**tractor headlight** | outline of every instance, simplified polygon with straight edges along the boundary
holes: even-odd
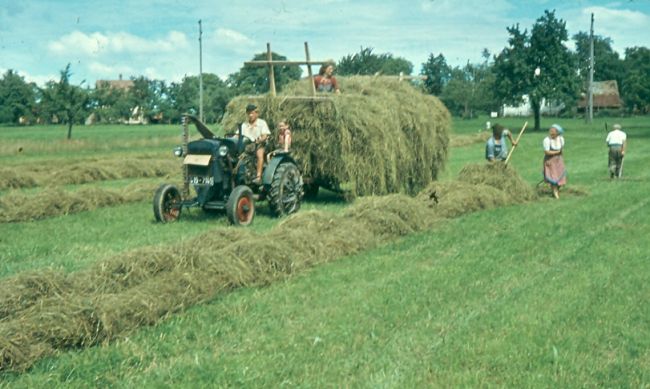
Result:
[[[177,157],[182,157],[183,155],[183,148],[180,146],[178,146],[173,149],[174,156],[175,155]]]
[[[218,155],[221,157],[225,157],[227,155],[228,151],[228,147],[225,145],[223,145],[219,147],[218,151]]]

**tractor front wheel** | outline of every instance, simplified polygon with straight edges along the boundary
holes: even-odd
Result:
[[[241,185],[234,188],[229,197],[226,204],[226,212],[229,220],[233,225],[242,226],[249,226],[253,221],[255,213],[255,205],[252,190],[247,186]]]
[[[164,223],[176,221],[180,217],[181,211],[181,197],[180,192],[174,185],[168,184],[164,184],[159,187],[155,193],[153,201],[153,210],[155,218],[158,222]]]

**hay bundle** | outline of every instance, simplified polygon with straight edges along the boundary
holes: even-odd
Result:
[[[496,188],[505,192],[513,202],[523,202],[535,199],[536,195],[532,187],[522,179],[514,169],[502,163],[478,163],[476,164],[469,164],[463,167],[458,176],[459,181],[471,184],[484,184]]]
[[[292,154],[298,160],[304,175],[331,189],[349,191],[354,195],[386,194],[400,192],[414,194],[433,181],[444,166],[449,142],[450,116],[443,104],[434,96],[422,94],[408,83],[386,78],[357,76],[340,79],[342,95],[319,94],[320,100],[295,99],[291,96],[308,96],[310,92],[309,80],[304,80],[288,85],[277,98],[267,97],[254,99],[260,110],[260,117],[267,121],[275,134],[274,128],[281,119],[287,118],[293,130]],[[238,124],[245,120],[245,106],[252,101],[250,97],[240,96],[229,102],[222,124],[225,131],[234,131]]]
[[[456,217],[467,213],[504,205],[512,202],[508,194],[501,190],[485,184],[472,184],[460,181],[451,181],[449,182],[435,182],[431,184],[418,195],[418,199],[427,204],[429,208],[434,209],[438,215],[448,218]]]

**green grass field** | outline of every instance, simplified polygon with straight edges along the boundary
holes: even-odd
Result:
[[[591,126],[578,119],[543,119],[545,127],[556,121],[565,127],[568,186],[586,191],[588,196],[561,195],[561,200],[546,198],[536,202],[472,213],[353,256],[349,256],[261,288],[243,288],[173,315],[156,326],[144,328],[110,343],[82,350],[71,350],[41,361],[25,373],[0,373],[1,387],[277,387],[282,386],[325,387],[648,387],[650,383],[650,275],[648,271],[650,190],[650,123],[648,118],[624,118],[619,121],[628,133],[629,143],[622,180],[608,180],[604,119],[596,119]],[[225,218],[195,211],[176,224],[155,225],[150,202],[138,202],[30,222],[0,223],[0,278],[47,267],[75,271],[108,257],[142,246],[171,245],[226,224]],[[56,164],[71,159],[124,158],[145,153],[170,159],[178,126],[73,128],[74,144],[58,141],[66,135],[62,127],[0,128],[0,159],[5,168],[37,163]],[[541,142],[546,132],[526,132],[511,163],[532,187],[541,181]],[[452,180],[464,165],[483,160],[483,142],[452,149],[442,180]],[[348,205],[332,194],[322,193],[316,201],[304,204],[304,208],[338,213]],[[485,119],[454,122],[454,134],[473,135],[484,126]],[[259,231],[270,229],[277,223],[262,207],[253,227]],[[125,186],[131,179],[73,185],[71,189],[91,185]],[[500,121],[517,132],[524,120],[508,119]]]

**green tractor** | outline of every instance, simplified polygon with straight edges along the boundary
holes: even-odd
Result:
[[[273,214],[277,216],[288,215],[299,210],[304,193],[302,175],[296,162],[289,152],[274,152],[269,154],[265,162],[261,183],[254,183],[256,158],[250,141],[242,135],[240,126],[238,136],[228,137],[218,137],[203,123],[197,118],[191,115],[183,115],[183,146],[175,147],[174,154],[183,159],[183,191],[171,184],[162,184],[157,190],[153,199],[153,210],[156,221],[164,223],[171,222],[179,218],[184,208],[198,207],[206,211],[224,211],[232,224],[245,226],[253,223],[256,202],[266,200]],[[203,139],[188,142],[188,123],[193,123]],[[190,197],[189,186],[194,188],[196,196]]]

